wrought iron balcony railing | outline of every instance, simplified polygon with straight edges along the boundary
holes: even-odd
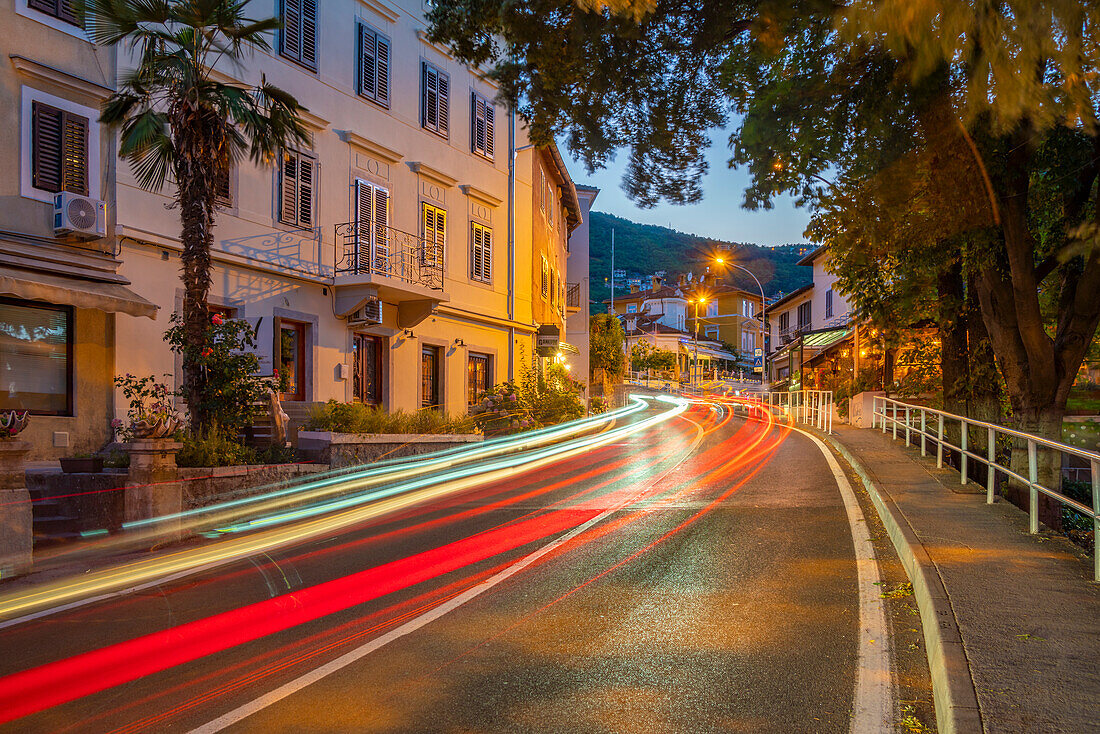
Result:
[[[580,283],[567,283],[567,287],[565,299],[565,308],[580,309],[581,292]]]
[[[336,275],[379,275],[436,290],[443,290],[443,244],[429,241],[424,238],[390,227],[366,221],[336,224],[337,261],[335,268]]]

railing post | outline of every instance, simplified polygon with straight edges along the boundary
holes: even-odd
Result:
[[[943,447],[944,425],[944,417],[941,413],[938,417],[937,449],[937,468],[943,469]]]
[[[1100,581],[1100,461],[1096,460],[1091,460],[1091,475],[1094,537],[1094,581]]]
[[[990,426],[987,430],[987,459],[988,463],[987,474],[987,504],[993,504],[995,488],[996,436],[994,429]]]
[[[925,458],[927,454],[926,447],[926,429],[927,431],[926,418],[927,415],[925,410],[921,409],[921,456]]]
[[[1028,456],[1029,498],[1029,532],[1035,535],[1038,531],[1038,492],[1036,485],[1038,481],[1037,448],[1035,440],[1029,438],[1027,446]]]
[[[886,401],[883,397],[882,404],[882,411],[880,416],[881,422],[882,433],[885,435],[887,431],[886,414]],[[873,398],[873,400],[877,400],[877,398]]]
[[[905,435],[906,445],[907,447],[911,445],[911,431],[910,408],[907,404],[905,407],[905,422],[906,420]]]
[[[897,404],[895,403],[891,405],[892,411],[892,421],[893,439],[896,440],[898,433]]]
[[[961,451],[960,456],[960,483],[964,486],[967,482],[968,460],[967,452],[968,448],[968,426],[965,419],[960,419],[960,447]]]

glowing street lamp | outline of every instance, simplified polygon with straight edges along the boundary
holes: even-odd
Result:
[[[693,389],[695,388],[697,371],[699,367],[698,358],[698,348],[699,306],[706,303],[706,296],[701,296],[690,301],[695,307],[694,332],[694,362],[691,373],[691,382]]]
[[[760,292],[761,302],[761,333],[762,337],[761,342],[761,388],[763,389],[767,375],[766,362],[766,302],[762,286],[756,275],[746,268],[734,262],[726,262],[725,258],[720,255],[714,256],[714,262],[720,266],[726,266],[736,268],[749,274],[757,285]]]

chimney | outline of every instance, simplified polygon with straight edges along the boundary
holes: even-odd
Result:
[[[639,290],[639,285],[635,283],[631,282],[629,286],[630,290],[630,293],[637,293]]]
[[[656,291],[660,289],[662,285],[663,280],[660,276],[654,275],[651,278],[651,290]]]
[[[678,275],[677,284],[678,288],[683,288],[687,283],[687,279],[685,274],[682,273]]]

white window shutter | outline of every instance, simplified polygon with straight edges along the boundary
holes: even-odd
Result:
[[[356,255],[357,270],[366,267],[371,260],[371,222],[373,210],[374,187],[365,181],[356,178],[355,185]]]

